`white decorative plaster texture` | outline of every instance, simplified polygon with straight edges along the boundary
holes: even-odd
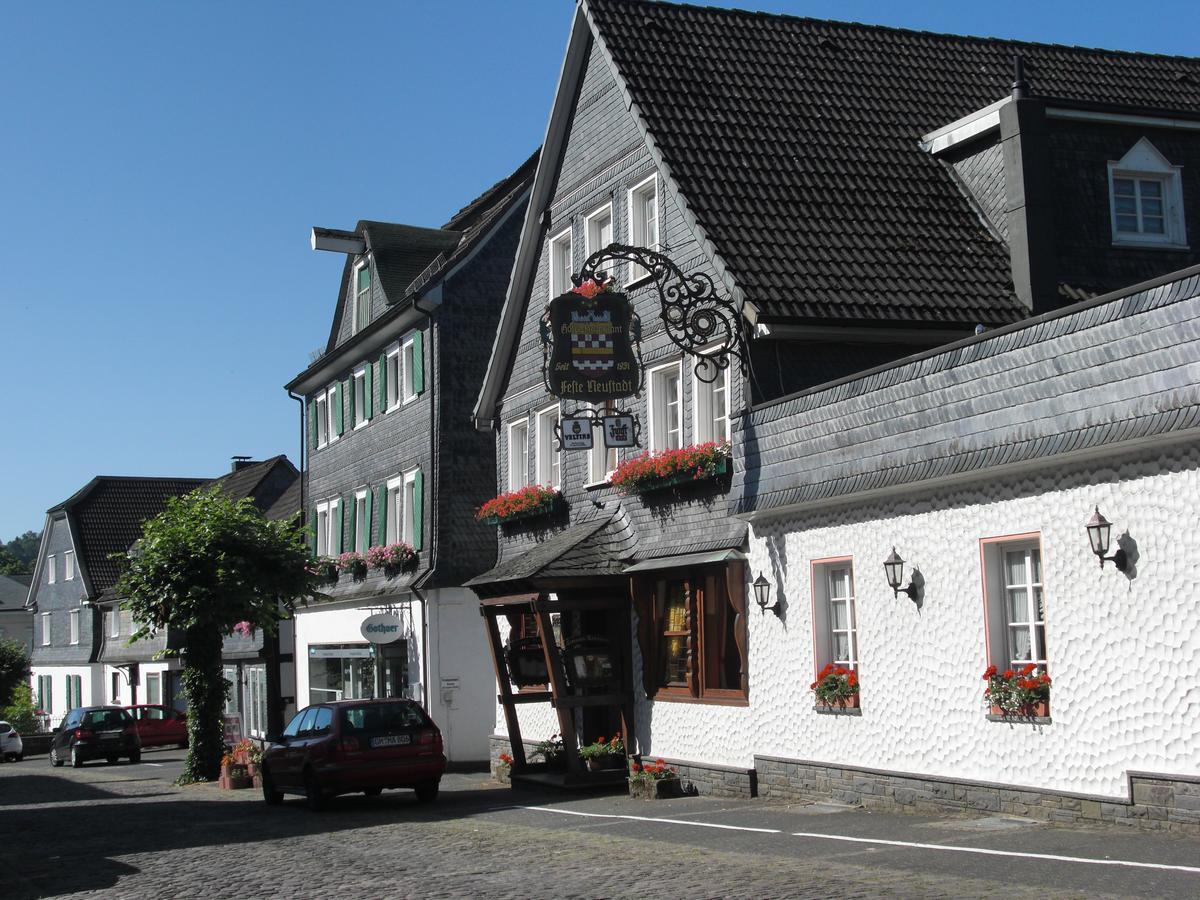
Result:
[[[1200,776],[1200,528],[1200,449],[1188,444],[1155,452],[871,503],[812,512],[752,528],[749,575],[763,572],[787,607],[784,620],[750,611],[750,707],[648,701],[640,695],[640,657],[634,640],[637,725],[645,754],[749,768],[755,754],[1127,799],[1127,771]],[[987,664],[980,539],[1034,532],[1041,534],[1052,722],[1044,725],[987,721],[981,674]],[[862,716],[831,716],[815,713],[809,687],[814,675],[811,560],[852,556],[856,580]],[[1097,505],[1114,524],[1113,545],[1126,531],[1136,546],[1131,578],[1108,564],[1101,570],[1089,548],[1084,525]],[[893,599],[881,565],[893,546],[925,579],[920,609],[902,594]],[[558,730],[551,709],[521,707],[523,736],[534,741]]]

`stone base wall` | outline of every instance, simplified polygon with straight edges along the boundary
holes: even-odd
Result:
[[[691,761],[663,758],[666,763],[677,770],[685,791],[705,795],[749,798],[757,795],[757,777],[754,769],[743,769],[703,764]],[[505,736],[493,734],[490,739],[490,769],[495,775],[500,753],[511,753],[511,740]],[[527,758],[533,753],[536,742],[523,741]],[[645,757],[647,761],[661,757]]]
[[[872,808],[881,807],[913,812],[932,813],[954,810],[1010,814],[1051,822],[1074,823],[1103,822],[1154,830],[1200,833],[1200,778],[1175,777],[1143,773],[1129,773],[1131,801],[1064,793],[961,780],[936,780],[923,776],[857,768],[832,766],[800,760],[755,756],[759,797],[770,800],[830,800]]]

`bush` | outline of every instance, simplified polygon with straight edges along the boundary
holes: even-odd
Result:
[[[10,704],[0,710],[0,716],[22,735],[37,733],[37,722],[32,697],[31,686],[27,683],[21,683],[13,690]]]

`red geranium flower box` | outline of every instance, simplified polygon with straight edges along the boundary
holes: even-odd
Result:
[[[624,494],[642,493],[713,478],[727,472],[732,447],[727,443],[708,442],[703,444],[651,453],[647,452],[626,461],[620,465],[611,477],[611,484]]]
[[[562,496],[559,491],[551,487],[536,485],[531,485],[512,492],[502,493],[483,504],[476,513],[477,520],[490,525],[495,525],[550,514]]]

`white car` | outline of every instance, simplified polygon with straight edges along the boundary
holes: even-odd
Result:
[[[6,761],[20,761],[23,757],[23,743],[20,735],[9,723],[0,721],[0,756]]]

